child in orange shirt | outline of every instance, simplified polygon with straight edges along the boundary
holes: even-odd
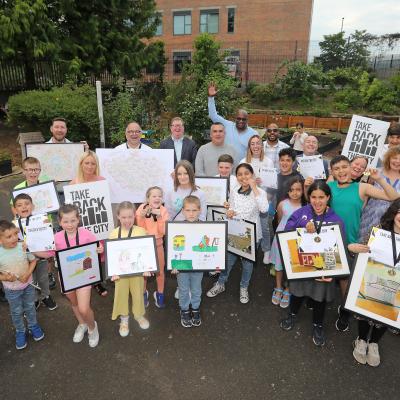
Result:
[[[136,210],[136,221],[137,225],[145,229],[149,235],[154,235],[156,239],[157,252],[159,263],[159,272],[156,278],[157,286],[157,290],[154,294],[155,304],[158,308],[165,308],[164,290],[165,280],[165,276],[164,272],[165,262],[163,243],[163,238],[165,234],[165,224],[169,217],[167,209],[162,205],[163,201],[163,192],[161,188],[157,186],[149,188],[146,193],[146,203],[144,203]],[[146,289],[146,279],[145,277],[144,296],[144,301],[146,308],[149,304],[148,293]]]

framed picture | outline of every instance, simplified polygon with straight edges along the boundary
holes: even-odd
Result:
[[[228,225],[228,251],[242,257],[254,262],[256,261],[256,246],[257,242],[256,233],[256,223],[241,219],[234,218],[228,219],[225,213],[213,210],[212,212],[214,221],[227,221]]]
[[[207,211],[206,220],[209,221],[214,221],[213,216],[213,211],[217,211],[225,214],[226,212],[226,208],[223,206],[217,206],[207,205]]]
[[[151,235],[146,236],[138,236],[120,239],[109,239],[105,241],[105,254],[107,277],[111,277],[115,275],[124,276],[128,276],[141,275],[145,272],[150,272],[154,273],[158,272],[159,264],[157,254],[155,237]]]
[[[210,222],[168,222],[166,228],[166,250],[167,254],[166,258],[167,270],[175,269],[182,271],[218,271],[225,270],[226,266],[227,234],[227,222]]]
[[[65,293],[84,287],[100,283],[103,279],[100,263],[100,255],[97,253],[98,241],[91,243],[77,246],[57,251],[56,255],[59,268],[58,268],[62,290],[63,293]]]
[[[390,232],[381,229],[373,228],[368,245],[371,247],[370,253],[362,253],[357,255],[354,268],[349,286],[345,304],[345,308],[360,315],[395,328],[400,329],[400,264],[393,261],[393,246]],[[396,235],[395,250],[398,256],[400,247],[400,235]],[[379,251],[375,251],[373,241],[382,245]]]
[[[298,228],[294,230],[277,232],[277,236],[279,248],[283,264],[285,268],[288,279],[298,279],[342,276],[349,275],[350,273],[346,250],[341,230],[339,224],[328,224],[322,226],[320,233],[307,233],[305,228]]]
[[[79,160],[84,151],[84,145],[81,143],[28,143],[25,144],[27,157],[36,157],[40,162],[43,176],[45,175],[58,182],[71,180],[77,175]]]
[[[72,185],[68,185],[63,187],[65,198],[65,204],[75,204],[79,209],[82,226],[94,233],[94,234],[98,240],[103,240],[108,238],[110,232],[114,229],[114,225],[109,186],[107,180],[100,180],[102,181],[91,182]]]
[[[221,206],[227,201],[228,195],[228,178],[220,177],[195,177],[195,184],[205,193],[206,201],[207,205],[214,205]]]
[[[12,192],[13,200],[19,194],[24,193],[28,194],[32,199],[34,207],[32,214],[33,215],[48,213],[57,212],[60,207],[60,203],[57,191],[55,185],[55,181],[50,181],[41,183],[23,188],[17,189]]]

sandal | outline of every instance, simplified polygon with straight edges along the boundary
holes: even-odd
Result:
[[[284,290],[282,296],[280,303],[280,307],[283,308],[287,308],[289,306],[290,300],[290,292],[286,290]]]
[[[272,301],[272,304],[277,305],[279,305],[281,301],[283,292],[283,289],[281,288],[274,288],[271,301]]]
[[[107,290],[102,284],[103,283],[99,283],[93,286],[97,292],[101,297],[106,297],[108,295],[108,291]]]

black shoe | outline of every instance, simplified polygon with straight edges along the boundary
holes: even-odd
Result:
[[[287,317],[280,322],[280,327],[285,330],[287,331],[291,330],[294,326],[296,322],[296,314],[289,313]]]
[[[42,302],[50,311],[55,310],[58,306],[55,302],[50,295],[43,299],[42,298]]]
[[[56,280],[53,273],[49,272],[51,273],[48,273],[49,284],[49,288],[52,290],[56,288]]]
[[[313,341],[316,346],[321,346],[325,345],[325,338],[322,325],[313,324],[313,330],[312,335],[313,337]]]
[[[309,310],[313,310],[314,306],[314,303],[312,299],[308,298],[306,300],[306,308]]]
[[[181,318],[181,325],[185,328],[191,328],[193,324],[192,323],[191,313],[190,310],[185,311],[181,310],[180,312]]]
[[[200,326],[202,321],[201,320],[200,310],[198,309],[193,309],[192,312],[192,324],[194,327],[198,327]]]
[[[338,331],[344,332],[349,330],[349,315],[347,311],[343,310],[341,306],[339,304],[338,309],[338,316],[339,316],[335,323],[335,326]]]

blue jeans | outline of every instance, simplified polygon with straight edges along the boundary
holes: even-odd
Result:
[[[260,213],[260,220],[262,235],[261,244],[261,248],[263,252],[266,252],[271,250],[271,242],[270,223],[269,221],[270,217],[269,215],[267,211],[267,213]],[[259,238],[256,239],[259,240]]]
[[[5,296],[9,303],[12,321],[17,332],[26,332],[24,321],[24,312],[26,317],[26,318],[29,329],[34,327],[37,323],[36,314],[35,303],[35,289],[29,284],[25,289],[19,290],[11,290],[4,287]]]
[[[240,284],[240,288],[248,288],[249,284],[252,274],[253,268],[253,262],[234,254],[228,252],[227,265],[226,269],[220,273],[218,281],[219,284],[223,285],[227,282],[230,273],[234,265],[238,258],[240,258],[242,263],[242,272]]]
[[[200,307],[202,290],[202,284],[203,272],[179,272],[177,276],[178,285],[179,291],[179,305],[182,311],[188,311],[191,303],[193,309],[197,309]]]

